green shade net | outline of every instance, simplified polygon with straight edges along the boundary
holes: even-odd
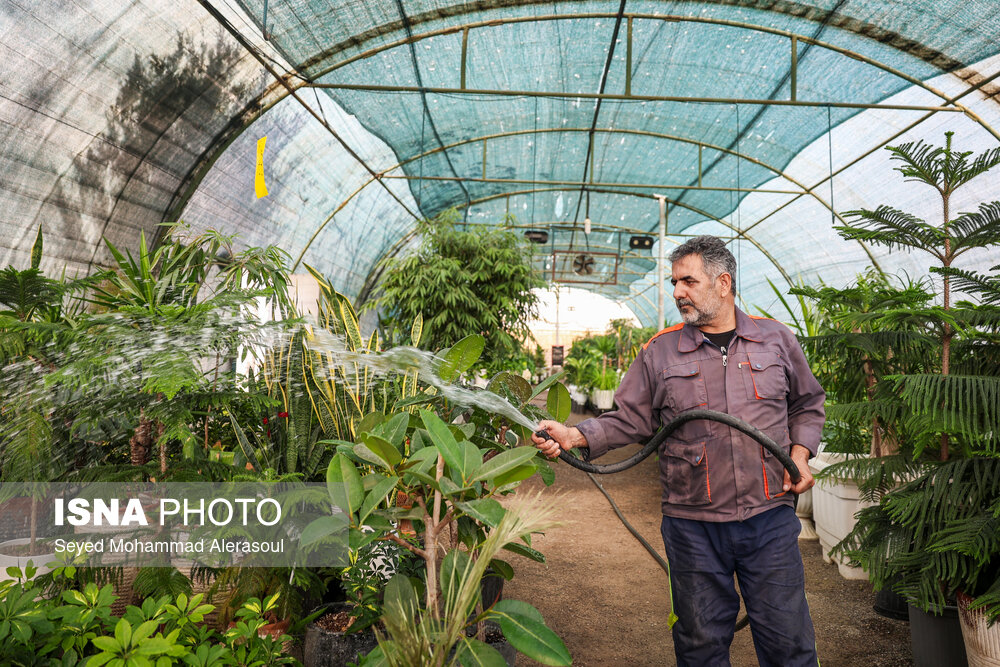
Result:
[[[796,100],[830,103],[940,106],[997,69],[1000,6],[987,1],[627,2],[609,62],[618,2],[298,2],[268,2],[264,40],[264,2],[211,3],[218,17],[196,2],[154,3],[2,4],[3,162],[1,262],[23,265],[39,223],[49,235],[48,266],[78,271],[108,262],[99,239],[134,245],[140,229],[155,235],[158,222],[182,217],[195,227],[238,233],[244,245],[280,244],[298,265],[308,262],[353,297],[369,293],[379,259],[413,247],[414,215],[431,216],[457,205],[466,224],[507,224],[550,232],[535,258],[539,270],[627,303],[645,325],[656,321],[656,249],[629,250],[631,235],[657,233],[659,194],[668,197],[668,251],[691,233],[715,233],[730,239],[740,262],[739,289],[746,305],[776,303],[768,278],[783,288],[798,280],[842,283],[873,262],[887,270],[926,271],[924,259],[843,242],[832,229],[835,212],[888,201],[936,220],[933,195],[905,186],[878,148],[883,142],[924,138],[940,143],[945,129],[956,130],[958,146],[982,151],[998,141],[984,126],[1000,127],[996,103],[979,90],[961,99],[983,122],[959,113],[753,103],[792,98],[792,35],[797,36]],[[255,197],[253,178],[257,140],[265,136],[266,198]],[[298,92],[294,100],[247,50],[251,47]],[[582,96],[602,91],[609,94],[680,98],[684,100],[602,99]],[[986,184],[972,183],[968,202],[998,198]],[[350,89],[357,84],[425,88],[423,92]],[[571,262],[582,254],[593,258],[593,272],[574,272]],[[973,267],[991,267],[990,257],[969,254]],[[507,95],[503,91],[559,92],[562,96]],[[593,220],[591,235],[582,231],[585,216]]]

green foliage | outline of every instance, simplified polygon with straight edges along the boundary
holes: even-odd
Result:
[[[519,651],[531,659],[547,665],[570,665],[571,657],[562,640],[546,626],[539,612],[529,604],[513,600],[502,600],[481,611],[480,582],[488,566],[500,551],[552,526],[547,517],[552,509],[552,500],[547,503],[535,498],[507,509],[487,537],[478,546],[477,558],[462,551],[450,551],[441,564],[441,608],[421,604],[412,581],[404,575],[393,576],[386,589],[384,632],[378,629],[379,647],[363,659],[362,666],[388,665],[395,667],[438,666],[464,664],[503,665],[503,659],[496,650],[470,634],[476,624],[485,621],[498,621],[505,638]]]
[[[493,536],[510,521],[510,511],[497,500],[537,472],[550,484],[553,471],[532,446],[516,446],[515,429],[525,438],[528,430],[482,408],[450,404],[445,393],[426,392],[397,404],[396,409],[409,408],[416,399],[425,407],[413,415],[406,411],[368,414],[359,422],[354,442],[340,442],[326,472],[331,501],[348,519],[353,572],[346,576],[357,579],[351,597],[362,625],[369,623],[376,609],[391,636],[372,660],[388,660],[390,664],[425,664],[427,650],[440,658],[460,642],[459,651],[486,651],[483,647],[460,637],[478,600],[479,581],[490,564],[504,576],[513,576],[510,566],[494,557],[501,548],[543,561],[542,555],[530,547],[530,533],[522,536],[527,545]],[[554,377],[534,388],[517,374],[501,372],[491,380],[480,399],[493,406],[501,395],[534,420],[543,417],[565,419],[569,409],[569,392]],[[415,574],[426,597],[421,605],[409,579],[399,574],[387,584],[384,602],[364,587],[370,584],[363,555],[376,544],[395,544],[402,569]],[[464,339],[442,354],[441,372],[453,379],[475,365],[483,349],[483,339],[477,336]],[[302,538],[304,545],[323,540],[341,527],[334,517],[321,517],[305,528]],[[530,404],[530,400],[547,388],[546,412]],[[442,613],[453,620],[442,625]],[[452,423],[461,414],[463,424]],[[453,531],[455,540],[444,540]]]
[[[545,284],[531,269],[532,246],[512,231],[476,224],[459,228],[458,214],[451,209],[420,225],[421,244],[417,252],[405,258],[388,260],[380,283],[381,295],[373,305],[379,306],[388,316],[387,326],[407,326],[419,315],[423,317],[423,344],[430,349],[449,347],[472,333],[485,337],[487,354],[479,362],[484,368],[518,355],[529,334],[528,323],[535,313],[537,298],[531,291]]]
[[[282,654],[282,644],[291,637],[260,636],[259,630],[270,621],[265,618],[277,609],[277,596],[248,600],[237,613],[238,622],[223,635],[205,625],[205,618],[215,607],[202,603],[203,595],[181,595],[146,598],[140,607],[129,606],[120,618],[110,612],[115,598],[110,584],[102,587],[90,582],[79,590],[71,589],[53,598],[40,597],[33,580],[0,588],[0,654],[8,665],[114,665],[124,667],[159,667],[178,664],[197,666],[220,665],[275,665],[296,663],[295,659]]]
[[[925,610],[944,603],[946,597],[960,590],[975,597],[993,620],[1000,618],[1000,406],[1000,324],[996,304],[1000,302],[1000,279],[957,269],[951,264],[967,250],[1000,244],[1000,202],[989,203],[953,218],[948,207],[953,191],[1000,163],[1000,148],[977,156],[952,149],[950,132],[943,148],[917,142],[890,149],[904,177],[936,189],[942,201],[941,224],[934,224],[888,206],[851,212],[852,223],[837,229],[844,238],[927,252],[940,264],[931,271],[941,277],[940,305],[932,302],[931,295],[915,289],[889,291],[873,283],[843,290],[814,290],[805,294],[830,310],[832,321],[841,328],[832,337],[863,363],[866,380],[863,397],[838,388],[846,400],[829,412],[844,421],[867,417],[877,429],[883,425],[912,467],[888,459],[841,467],[840,473],[858,474],[867,491],[886,491],[888,476],[916,479],[884,494],[879,505],[860,511],[854,530],[835,548],[866,568],[877,588],[895,579],[894,589]],[[978,296],[981,303],[953,302],[954,287]]]

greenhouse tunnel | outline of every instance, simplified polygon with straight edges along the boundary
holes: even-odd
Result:
[[[868,265],[917,277],[927,271],[924,259],[840,238],[835,229],[844,212],[885,202],[938,222],[940,204],[934,192],[902,181],[883,146],[921,139],[939,144],[948,130],[964,150],[985,150],[999,142],[1000,6],[988,0],[681,0],[612,2],[499,0],[358,2],[285,0],[0,3],[2,158],[0,265],[26,266],[39,224],[46,236],[45,272],[74,275],[111,262],[102,237],[123,248],[160,233],[162,221],[184,220],[196,230],[217,229],[248,246],[277,244],[290,253],[297,273],[310,264],[352,298],[366,298],[377,280],[379,260],[414,248],[416,222],[455,206],[466,225],[501,222],[546,233],[535,261],[547,277],[595,291],[630,307],[645,326],[657,321],[657,240],[661,198],[665,198],[667,252],[690,235],[709,233],[728,239],[739,263],[738,293],[743,304],[772,309],[777,301],[768,279],[784,291],[796,282],[845,284]],[[955,212],[996,197],[993,178],[976,179],[951,205]],[[265,198],[254,195],[258,141],[264,137]],[[983,271],[998,261],[977,250],[962,264]],[[580,254],[594,259],[584,276],[572,268]],[[633,236],[653,237],[652,247],[630,248]]]

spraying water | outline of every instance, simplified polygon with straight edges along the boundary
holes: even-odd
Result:
[[[499,414],[532,431],[537,430],[537,425],[533,423],[504,398],[490,391],[476,391],[442,380],[437,374],[443,362],[441,358],[428,351],[406,346],[396,347],[383,352],[370,352],[362,353],[350,350],[346,347],[344,339],[318,327],[311,331],[310,348],[322,354],[331,356],[339,366],[356,365],[367,370],[380,377],[417,371],[423,382],[431,385],[450,402],[466,407],[478,407],[489,412]]]

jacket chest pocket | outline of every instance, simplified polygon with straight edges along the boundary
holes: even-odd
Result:
[[[678,505],[691,506],[708,505],[711,501],[707,447],[705,441],[689,443],[669,441],[663,451],[667,475],[667,502]]]
[[[707,391],[704,378],[700,370],[700,366],[697,361],[673,366],[663,371],[668,406],[675,412],[679,412],[697,407],[707,407]]]
[[[775,352],[748,352],[748,362],[740,362],[743,378],[748,400],[785,400],[788,392],[788,381],[780,355]]]

